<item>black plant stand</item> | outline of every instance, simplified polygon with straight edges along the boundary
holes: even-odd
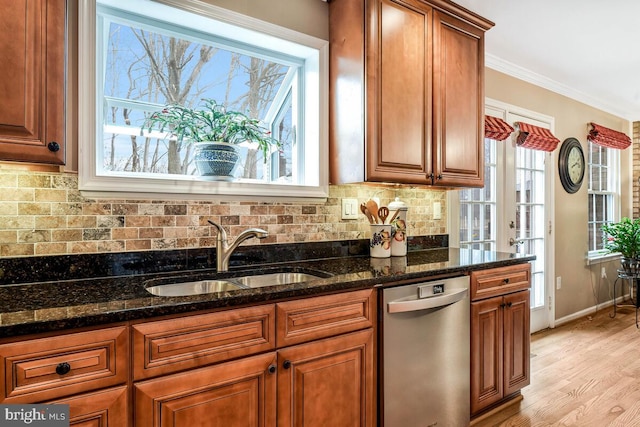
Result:
[[[613,313],[609,315],[613,319],[616,315],[617,307],[635,307],[635,320],[636,328],[639,328],[638,319],[638,310],[640,307],[640,299],[638,295],[638,288],[640,280],[640,272],[633,273],[620,269],[617,272],[617,277],[613,285]],[[616,301],[616,286],[619,280],[620,282],[620,295],[623,296],[623,284],[626,280],[629,284],[630,300],[632,304],[618,304]]]

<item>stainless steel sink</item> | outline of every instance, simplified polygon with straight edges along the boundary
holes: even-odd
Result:
[[[236,282],[251,288],[256,288],[268,286],[278,285],[300,283],[310,281],[324,277],[322,276],[300,272],[280,272],[276,273],[246,276],[232,279]]]
[[[227,280],[200,280],[202,281],[197,281],[177,283],[172,283],[147,287],[146,290],[152,294],[158,296],[182,296],[197,295],[220,292],[225,292],[242,289],[246,289],[246,285],[245,287]]]
[[[279,272],[245,276],[239,277],[231,277],[223,279],[211,279],[207,278],[203,280],[185,281],[185,277],[177,277],[174,279],[168,278],[162,279],[161,283],[156,280],[151,280],[147,283],[146,290],[150,293],[157,296],[183,296],[198,295],[212,293],[233,291],[271,286],[301,283],[331,276],[326,273],[315,273],[291,271]]]

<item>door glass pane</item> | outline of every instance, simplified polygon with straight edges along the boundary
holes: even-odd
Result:
[[[469,224],[468,226],[469,218],[469,204],[465,203],[460,203],[460,222],[459,237],[459,241],[466,241],[470,240],[467,237],[469,230]],[[461,197],[462,199],[462,194]]]
[[[544,306],[545,295],[544,280],[544,245],[545,213],[544,209],[545,191],[544,179],[545,153],[540,151],[516,147],[516,240],[523,243],[518,245],[517,252],[525,254],[533,254],[537,256],[536,261],[532,262],[532,279],[531,300],[532,308]]]
[[[496,141],[491,139],[485,139],[485,188],[466,189],[459,191],[460,209],[460,247],[487,250],[496,250],[496,232],[495,228],[496,214]]]
[[[531,300],[532,307],[539,307],[544,306],[544,291],[543,274],[532,275]]]

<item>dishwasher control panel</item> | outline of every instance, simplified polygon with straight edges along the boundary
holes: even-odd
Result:
[[[418,286],[418,298],[426,298],[439,295],[444,293],[445,289],[445,282],[435,282]]]

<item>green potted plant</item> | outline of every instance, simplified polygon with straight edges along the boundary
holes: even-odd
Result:
[[[640,260],[640,219],[631,220],[630,218],[625,217],[616,223],[607,223],[602,226],[604,246],[608,253],[619,253],[623,256],[621,262],[624,270],[628,273],[634,273],[638,271]]]
[[[231,174],[238,160],[237,144],[245,142],[257,144],[258,149],[262,151],[265,163],[270,152],[273,147],[280,147],[280,142],[270,136],[269,130],[260,125],[259,120],[251,118],[240,112],[227,110],[225,106],[212,99],[203,99],[202,107],[198,108],[191,108],[175,104],[166,105],[161,111],[154,112],[146,121],[145,127],[150,131],[155,129],[161,132],[168,132],[170,137],[174,137],[181,143],[195,143],[195,162],[200,176],[206,179],[227,180],[232,179]]]

